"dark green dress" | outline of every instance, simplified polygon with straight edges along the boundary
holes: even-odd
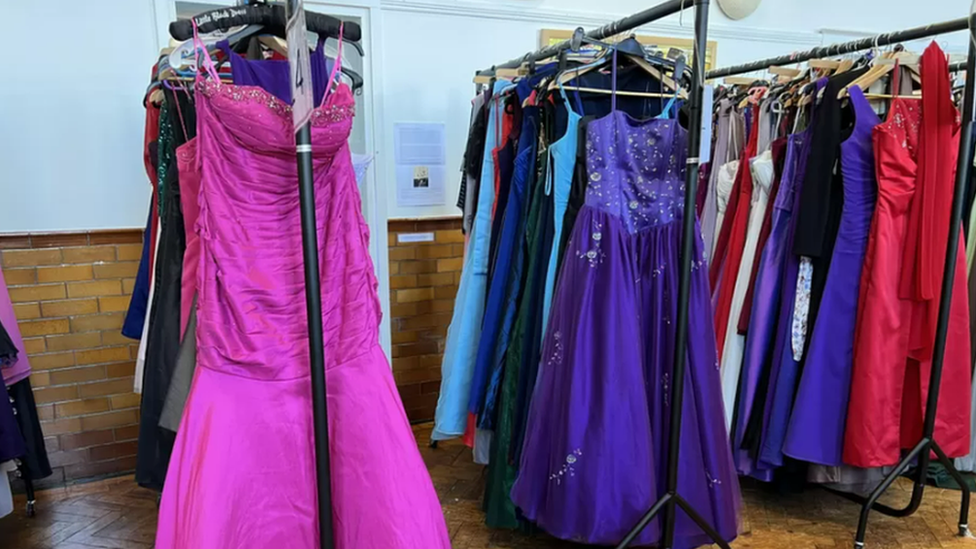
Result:
[[[544,116],[540,124],[540,139],[536,164],[538,168],[532,177],[530,198],[526,203],[526,219],[524,237],[521,242],[521,251],[527,264],[522,277],[516,317],[504,362],[497,411],[498,415],[493,436],[484,505],[487,525],[494,528],[516,529],[520,524],[520,516],[510,498],[510,493],[518,472],[518,460],[516,449],[521,447],[521,438],[527,413],[527,398],[520,403],[519,395],[532,389],[523,386],[530,377],[533,386],[540,349],[542,298],[549,256],[546,250],[550,249],[553,237],[553,198],[545,193],[548,139],[544,128],[552,126],[551,116]],[[517,425],[521,415],[522,425]],[[525,410],[520,410],[520,404],[524,405]]]

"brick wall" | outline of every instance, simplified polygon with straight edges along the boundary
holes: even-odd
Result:
[[[460,279],[464,248],[464,240],[460,228],[460,219],[436,219],[432,220],[390,220],[388,228],[389,240],[390,288],[393,371],[397,385],[409,419],[415,422],[433,419],[441,381],[441,364],[446,336]],[[398,234],[433,233],[433,242],[398,242]]]
[[[123,337],[120,332],[135,280],[142,248],[142,230],[32,235],[0,235],[0,252],[4,274],[33,370],[31,381],[54,474],[43,485],[59,484],[63,481],[134,470],[140,399],[132,392],[137,342]]]
[[[54,473],[42,486],[68,481],[134,470],[139,413],[139,396],[131,392],[138,343],[121,336],[120,330],[134,284],[141,252],[142,230],[33,235],[0,235],[0,259],[33,370],[31,380]],[[389,224],[390,283],[393,372],[410,421],[432,420],[440,386],[441,361],[461,271],[464,242],[459,219],[391,220]],[[398,234],[433,233],[433,242],[398,243]]]

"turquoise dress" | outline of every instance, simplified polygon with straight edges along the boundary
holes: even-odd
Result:
[[[547,325],[557,271],[556,267],[559,252],[564,219],[568,206],[577,152],[578,129],[582,116],[572,108],[561,84],[560,91],[568,116],[566,131],[563,136],[550,146],[546,186],[546,196],[553,196],[554,204],[553,212],[555,233],[549,254],[550,258],[548,265],[544,290],[543,319],[543,334]]]

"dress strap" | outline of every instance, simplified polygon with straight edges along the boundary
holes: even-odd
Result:
[[[212,79],[219,85],[220,81],[219,77],[214,67],[213,61],[205,44],[200,38],[197,25],[195,20],[191,18],[193,30],[193,41],[196,59],[197,69],[198,69],[197,76],[199,79],[199,72],[201,52],[202,51],[204,66]]]
[[[560,94],[564,103],[564,106],[570,114],[576,113],[577,114],[582,115],[582,104],[578,90],[575,91],[575,97],[576,109],[574,110],[567,95],[562,82],[557,79],[558,86]],[[577,81],[577,86],[578,88],[581,82]]]
[[[611,73],[612,77],[611,88],[611,112],[616,111],[617,93],[616,94],[617,82],[617,66],[618,62],[617,53],[617,48],[614,46],[612,57],[612,69]]]
[[[893,71],[892,82],[893,82],[892,89],[892,96],[896,97],[900,95],[901,81],[901,71],[900,60],[896,58],[894,67]]]
[[[343,35],[344,23],[340,23],[337,51],[336,59],[328,80],[326,91],[323,95],[321,105],[325,105],[326,100],[331,94],[333,85],[336,81],[336,76],[341,69],[343,42]]]
[[[661,112],[656,118],[661,119],[671,119],[671,112],[674,107],[676,103],[678,98],[677,94],[676,94],[670,98],[668,102],[664,107]]]

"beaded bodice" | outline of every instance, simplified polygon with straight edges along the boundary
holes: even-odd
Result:
[[[683,210],[687,151],[687,133],[675,120],[665,119],[636,120],[622,111],[613,111],[608,115],[589,124],[587,132],[587,171],[589,179],[586,195],[586,204],[621,219],[628,232],[633,234],[654,226],[667,224],[679,219]]]
[[[234,85],[200,78],[197,83],[199,93],[208,98],[210,106],[219,113],[218,120],[245,147],[251,150],[295,156],[295,141],[291,107],[276,96],[257,86]],[[317,108],[313,110],[311,118],[313,154],[331,156],[347,143],[352,128],[355,102],[349,87],[343,83]]]

